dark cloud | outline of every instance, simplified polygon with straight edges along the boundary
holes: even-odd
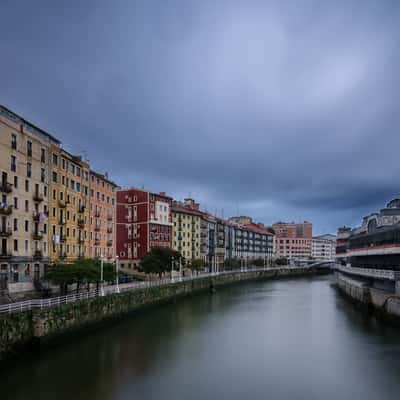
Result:
[[[101,1],[69,2],[4,0],[0,38],[2,90],[0,101],[56,134],[73,152],[87,151],[93,166],[102,171],[108,170],[114,179],[122,185],[144,186],[154,190],[166,190],[177,198],[193,195],[210,210],[226,216],[239,212],[253,215],[259,220],[271,223],[279,219],[313,219],[318,232],[335,230],[338,225],[358,222],[363,213],[375,210],[398,193],[399,104],[398,83],[399,58],[398,45],[400,11],[398,2],[364,1],[292,1]]]

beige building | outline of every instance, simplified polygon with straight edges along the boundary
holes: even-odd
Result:
[[[103,175],[91,170],[90,173],[90,258],[105,258],[111,261],[115,259],[116,239],[115,221],[116,205],[116,191],[118,187],[115,183],[108,179],[108,174]]]
[[[200,248],[200,238],[202,214],[199,210],[199,204],[192,199],[186,199],[183,203],[174,201],[172,205],[173,227],[173,249],[180,252],[186,260],[201,259]]]
[[[89,164],[80,157],[72,154],[57,146],[51,145],[50,174],[50,184],[49,215],[50,237],[51,242],[50,249],[50,257],[52,262],[71,262],[79,258],[89,258]]]
[[[49,167],[50,147],[59,148],[60,142],[54,137],[3,106],[0,106],[0,162],[1,184],[0,223],[0,295],[6,291],[10,294],[32,290],[34,281],[39,279],[49,262],[49,224],[48,220],[49,202]]]

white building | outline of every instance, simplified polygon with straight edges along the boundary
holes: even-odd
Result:
[[[312,257],[316,260],[334,260],[336,256],[336,236],[331,234],[327,234],[318,236],[312,238]]]

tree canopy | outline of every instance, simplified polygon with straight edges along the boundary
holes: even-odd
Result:
[[[169,248],[159,247],[155,247],[148,252],[140,261],[139,270],[148,274],[154,273],[160,275],[164,272],[171,271],[172,261],[178,262],[181,257],[180,252],[173,250]]]

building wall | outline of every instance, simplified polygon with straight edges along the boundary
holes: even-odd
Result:
[[[49,148],[51,143],[58,145],[59,143],[56,139],[5,108],[0,106],[0,214],[0,291],[10,289],[10,285],[31,282],[42,275],[45,267],[49,262],[49,227],[48,220],[49,198]],[[25,284],[24,288],[34,288]]]
[[[334,260],[336,256],[336,241],[332,240],[324,239],[320,237],[314,237],[312,241],[312,257],[318,260]]]
[[[78,157],[73,155],[62,149],[55,146],[51,146],[50,175],[50,208],[49,212],[51,245],[50,246],[50,255],[52,261],[72,262],[78,258],[89,258],[89,165]]]
[[[201,259],[200,246],[201,224],[201,214],[180,205],[174,205],[172,211],[173,209],[173,249],[180,252],[186,260]]]
[[[102,257],[111,260],[115,260],[116,238],[115,218],[116,200],[116,193],[117,185],[112,182],[106,177],[91,170],[90,175],[90,203],[89,207],[90,221],[90,249],[89,254],[91,258],[98,258]]]
[[[172,199],[162,194],[157,194],[138,189],[124,189],[117,191],[116,222],[116,251],[122,268],[133,268],[138,263],[140,259],[154,247],[172,247],[172,217],[171,213]]]
[[[284,257],[290,259],[299,259],[310,258],[312,254],[312,224],[307,222],[302,223],[277,223],[273,225],[273,230],[275,231],[276,239],[276,257]]]

